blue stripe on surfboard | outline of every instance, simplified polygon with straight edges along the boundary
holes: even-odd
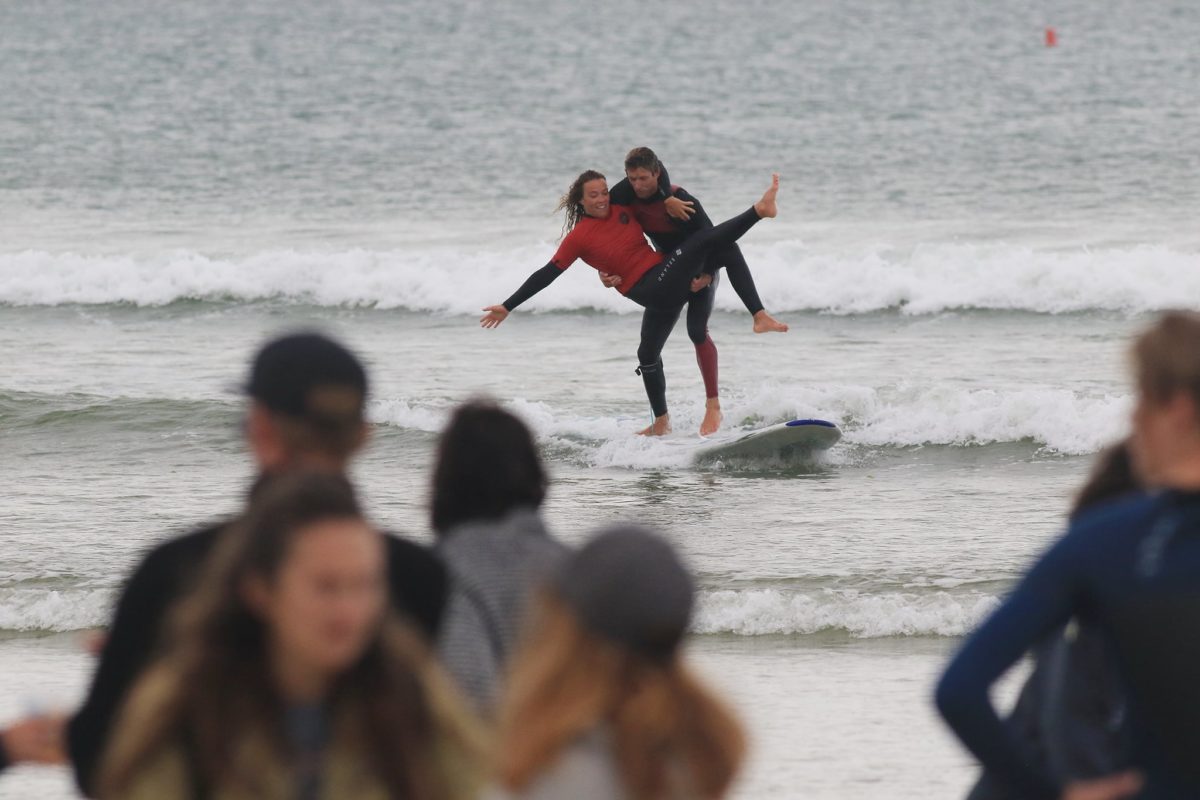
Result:
[[[795,419],[785,423],[787,427],[808,426],[818,426],[832,428],[838,427],[833,423],[825,420],[813,419]]]

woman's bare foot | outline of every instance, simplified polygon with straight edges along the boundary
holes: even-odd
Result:
[[[788,325],[777,320],[764,310],[761,310],[753,315],[753,329],[754,333],[778,332],[785,333],[790,329]]]
[[[655,418],[654,422],[646,428],[638,432],[638,435],[649,436],[663,436],[671,433],[671,428],[669,418],[669,414],[665,414]]]
[[[776,173],[772,175],[772,182],[771,186],[764,194],[758,202],[753,205],[760,218],[774,218],[777,214],[776,196],[779,188],[779,175]]]
[[[705,415],[700,427],[700,436],[709,436],[717,432],[723,420],[723,415],[721,411],[719,398],[710,398],[706,400]]]

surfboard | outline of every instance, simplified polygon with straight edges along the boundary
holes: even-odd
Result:
[[[709,440],[697,449],[693,458],[696,463],[709,463],[719,460],[758,460],[778,458],[783,459],[802,457],[828,449],[841,439],[841,431],[833,422],[815,419],[795,419],[749,432],[739,436],[718,440]]]

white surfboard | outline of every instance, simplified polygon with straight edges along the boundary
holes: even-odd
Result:
[[[805,456],[830,448],[841,439],[841,431],[834,423],[815,419],[796,419],[773,425],[734,437],[720,440],[710,440],[698,448],[693,458],[696,463],[709,463],[719,460],[741,460],[786,459]]]

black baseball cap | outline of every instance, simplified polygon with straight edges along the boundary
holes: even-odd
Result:
[[[260,349],[253,362],[249,379],[243,388],[244,392],[273,412],[299,417],[318,423],[337,424],[362,421],[368,388],[366,372],[358,358],[342,345],[321,333],[304,331],[285,335],[270,342]]]
[[[686,633],[694,604],[695,582],[671,545],[659,535],[641,526],[625,525],[602,530],[569,558],[557,576],[556,590],[586,629],[655,660],[670,660]]]

